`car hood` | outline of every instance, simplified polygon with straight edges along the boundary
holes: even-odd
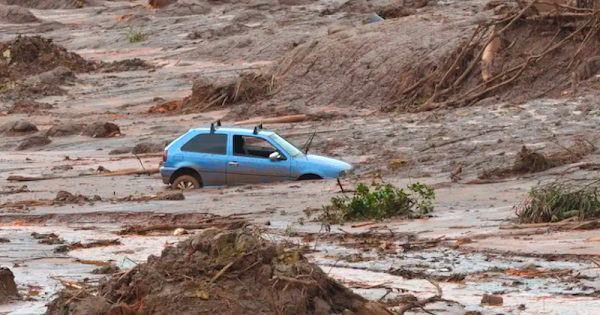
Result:
[[[295,158],[295,159],[299,161],[303,161],[311,163],[324,164],[340,168],[342,170],[348,170],[352,169],[352,165],[343,161],[333,158],[322,156],[311,154],[307,154],[309,155],[305,155]]]

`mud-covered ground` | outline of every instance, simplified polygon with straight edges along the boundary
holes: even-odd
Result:
[[[91,272],[101,260],[126,269],[182,239],[167,232],[149,236],[120,236],[115,233],[126,225],[189,225],[215,215],[246,218],[275,241],[304,244],[315,250],[306,256],[362,296],[397,307],[403,294],[411,294],[423,299],[436,293],[427,278],[439,281],[445,297],[462,305],[430,304],[429,311],[440,314],[466,314],[467,310],[484,314],[597,314],[600,289],[597,259],[600,248],[597,230],[569,231],[540,227],[504,229],[515,220],[514,208],[532,186],[561,177],[579,179],[597,177],[597,171],[581,170],[579,164],[600,161],[597,149],[565,160],[564,164],[539,173],[488,175],[496,168],[510,168],[523,145],[547,155],[562,154],[583,139],[596,147],[600,108],[593,88],[585,89],[577,98],[567,98],[568,86],[560,85],[557,99],[540,98],[520,103],[487,98],[470,107],[409,114],[382,113],[383,99],[369,94],[374,103],[355,107],[333,101],[356,98],[341,93],[336,81],[307,100],[308,83],[278,98],[249,106],[260,111],[230,115],[240,109],[224,106],[201,112],[148,113],[151,107],[190,96],[194,78],[233,75],[275,62],[303,43],[359,28],[370,14],[389,4],[384,1],[281,1],[255,0],[248,2],[184,2],[164,8],[149,9],[147,1],[109,1],[80,5],[66,1],[64,6],[48,7],[30,5],[27,23],[0,19],[0,42],[12,41],[19,35],[41,35],[90,62],[60,81],[26,81],[31,75],[0,85],[0,126],[9,126],[0,136],[0,237],[6,238],[0,263],[13,270],[23,300],[0,306],[1,314],[44,314],[45,305],[62,286],[61,280],[98,280]],[[305,209],[319,208],[341,193],[336,181],[297,182],[202,189],[184,193],[185,200],[155,200],[128,196],[152,196],[169,191],[158,174],[105,177],[83,176],[96,173],[100,166],[111,171],[158,167],[163,146],[189,129],[226,116],[225,125],[248,117],[296,114],[299,105],[313,112],[325,109],[339,112],[331,117],[297,123],[265,125],[301,147],[316,129],[311,152],[340,158],[356,165],[356,175],[344,184],[346,188],[378,178],[400,186],[419,181],[437,188],[433,218],[414,220],[394,220],[354,228],[349,225],[331,227],[334,236],[322,236],[322,225],[305,217]],[[423,7],[417,4],[394,22],[411,28],[394,44],[418,54],[426,46],[439,47],[453,38],[435,38],[434,29],[446,25],[438,36],[453,36],[476,25],[486,1],[431,1]],[[53,253],[54,245],[39,245],[30,233],[54,233],[67,242],[119,238],[121,245]],[[60,190],[91,198],[71,203],[52,202]],[[58,176],[44,181],[8,182],[8,176]],[[483,294],[503,295],[503,306],[481,305]],[[401,245],[409,241],[439,240],[407,251]],[[85,129],[96,122],[117,124],[118,132],[104,128]],[[516,272],[528,264],[534,264],[539,273]],[[101,64],[129,60],[109,71]],[[365,232],[364,243],[348,241]],[[459,179],[452,181],[450,174],[461,167]],[[308,75],[297,82],[311,82],[320,79]],[[147,62],[149,66],[130,63],[135,57]],[[136,35],[144,37],[139,43],[129,39]],[[373,76],[386,72],[375,68]],[[414,29],[423,24],[422,33]]]

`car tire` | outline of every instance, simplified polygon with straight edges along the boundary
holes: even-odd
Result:
[[[175,189],[184,190],[188,190],[197,189],[201,187],[199,182],[197,179],[190,175],[182,175],[175,179],[176,180],[172,183],[172,187]]]

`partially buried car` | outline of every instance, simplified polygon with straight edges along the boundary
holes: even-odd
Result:
[[[193,189],[208,186],[236,185],[296,180],[310,180],[336,178],[343,178],[353,169],[352,165],[337,159],[305,153],[283,138],[272,131],[262,129],[262,124],[254,128],[224,127],[218,121],[209,127],[195,128],[190,130],[167,146],[163,155],[163,163],[160,169],[160,173],[164,183],[178,189]]]

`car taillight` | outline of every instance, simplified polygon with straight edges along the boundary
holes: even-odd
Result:
[[[168,154],[168,150],[165,150],[163,154],[163,162],[167,162]]]

